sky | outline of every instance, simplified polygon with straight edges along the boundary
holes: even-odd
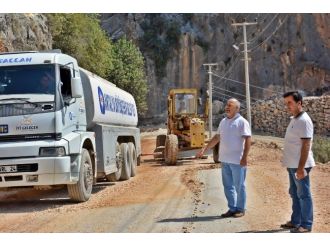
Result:
[[[1,13],[54,13],[63,12],[68,13],[77,12],[100,13],[319,13],[330,12],[330,1],[324,0],[279,0],[275,1],[263,0],[234,0],[230,1],[218,0],[133,0],[58,0],[54,1],[48,0],[10,0],[1,6]]]

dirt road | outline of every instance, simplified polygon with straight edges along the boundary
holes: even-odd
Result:
[[[289,219],[291,206],[288,191],[288,183],[287,172],[280,164],[282,139],[255,137],[251,152],[247,177],[247,212],[244,217],[236,219],[232,218],[222,219],[219,215],[227,210],[226,202],[221,185],[220,165],[213,163],[211,157],[206,160],[193,160],[189,159],[180,161],[178,166],[165,166],[160,162],[153,161],[151,157],[145,156],[141,165],[138,169],[138,175],[128,181],[115,183],[103,182],[94,187],[91,199],[85,203],[75,204],[70,202],[64,189],[60,188],[53,191],[36,191],[28,189],[16,191],[0,191],[0,232],[285,232],[278,226]],[[311,174],[314,203],[314,232],[330,232],[330,206],[328,202],[330,197],[330,165],[318,165]],[[142,140],[143,154],[152,152],[155,142],[155,133],[145,133]]]

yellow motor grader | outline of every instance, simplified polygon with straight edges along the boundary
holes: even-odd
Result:
[[[204,106],[204,110],[203,114],[198,114],[197,108],[202,105],[200,99],[197,94],[197,89],[193,88],[191,89],[171,89],[168,96],[167,104],[168,108],[167,125],[167,135],[158,135],[156,141],[156,148],[154,151],[154,159],[164,159],[167,165],[175,165],[177,161],[179,152],[201,148],[204,146],[206,140],[205,135],[205,122],[208,117],[209,112],[208,109],[208,97]]]

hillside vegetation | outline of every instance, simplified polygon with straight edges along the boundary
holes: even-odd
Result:
[[[138,47],[132,42],[124,38],[114,42],[110,39],[106,33],[100,26],[99,20],[97,14],[47,14],[50,29],[53,39],[53,49],[60,49],[65,53],[70,55],[76,58],[80,66],[114,83],[119,87],[129,92],[134,96],[137,105],[138,113],[142,116],[147,110],[146,98],[147,92],[147,86],[146,77],[144,69],[144,59]]]

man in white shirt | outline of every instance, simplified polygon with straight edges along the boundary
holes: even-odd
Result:
[[[291,220],[280,226],[284,228],[291,228],[291,232],[296,233],[300,233],[311,232],[313,221],[313,206],[310,188],[310,183],[309,174],[311,170],[315,165],[311,149],[313,136],[313,124],[307,113],[303,111],[302,107],[303,99],[302,95],[297,91],[284,93],[283,97],[288,111],[293,115],[286,131],[284,143],[284,149],[283,164],[288,170],[290,186],[289,193],[292,199],[292,211]]]
[[[232,98],[227,101],[225,111],[227,116],[220,123],[217,133],[204,148],[196,154],[197,158],[201,158],[206,150],[213,147],[220,142],[219,149],[219,159],[222,164],[222,179],[229,210],[221,215],[223,217],[241,217],[245,215],[246,205],[246,195],[245,182],[247,166],[247,157],[251,144],[251,132],[249,124],[239,113],[240,105],[239,100]]]

